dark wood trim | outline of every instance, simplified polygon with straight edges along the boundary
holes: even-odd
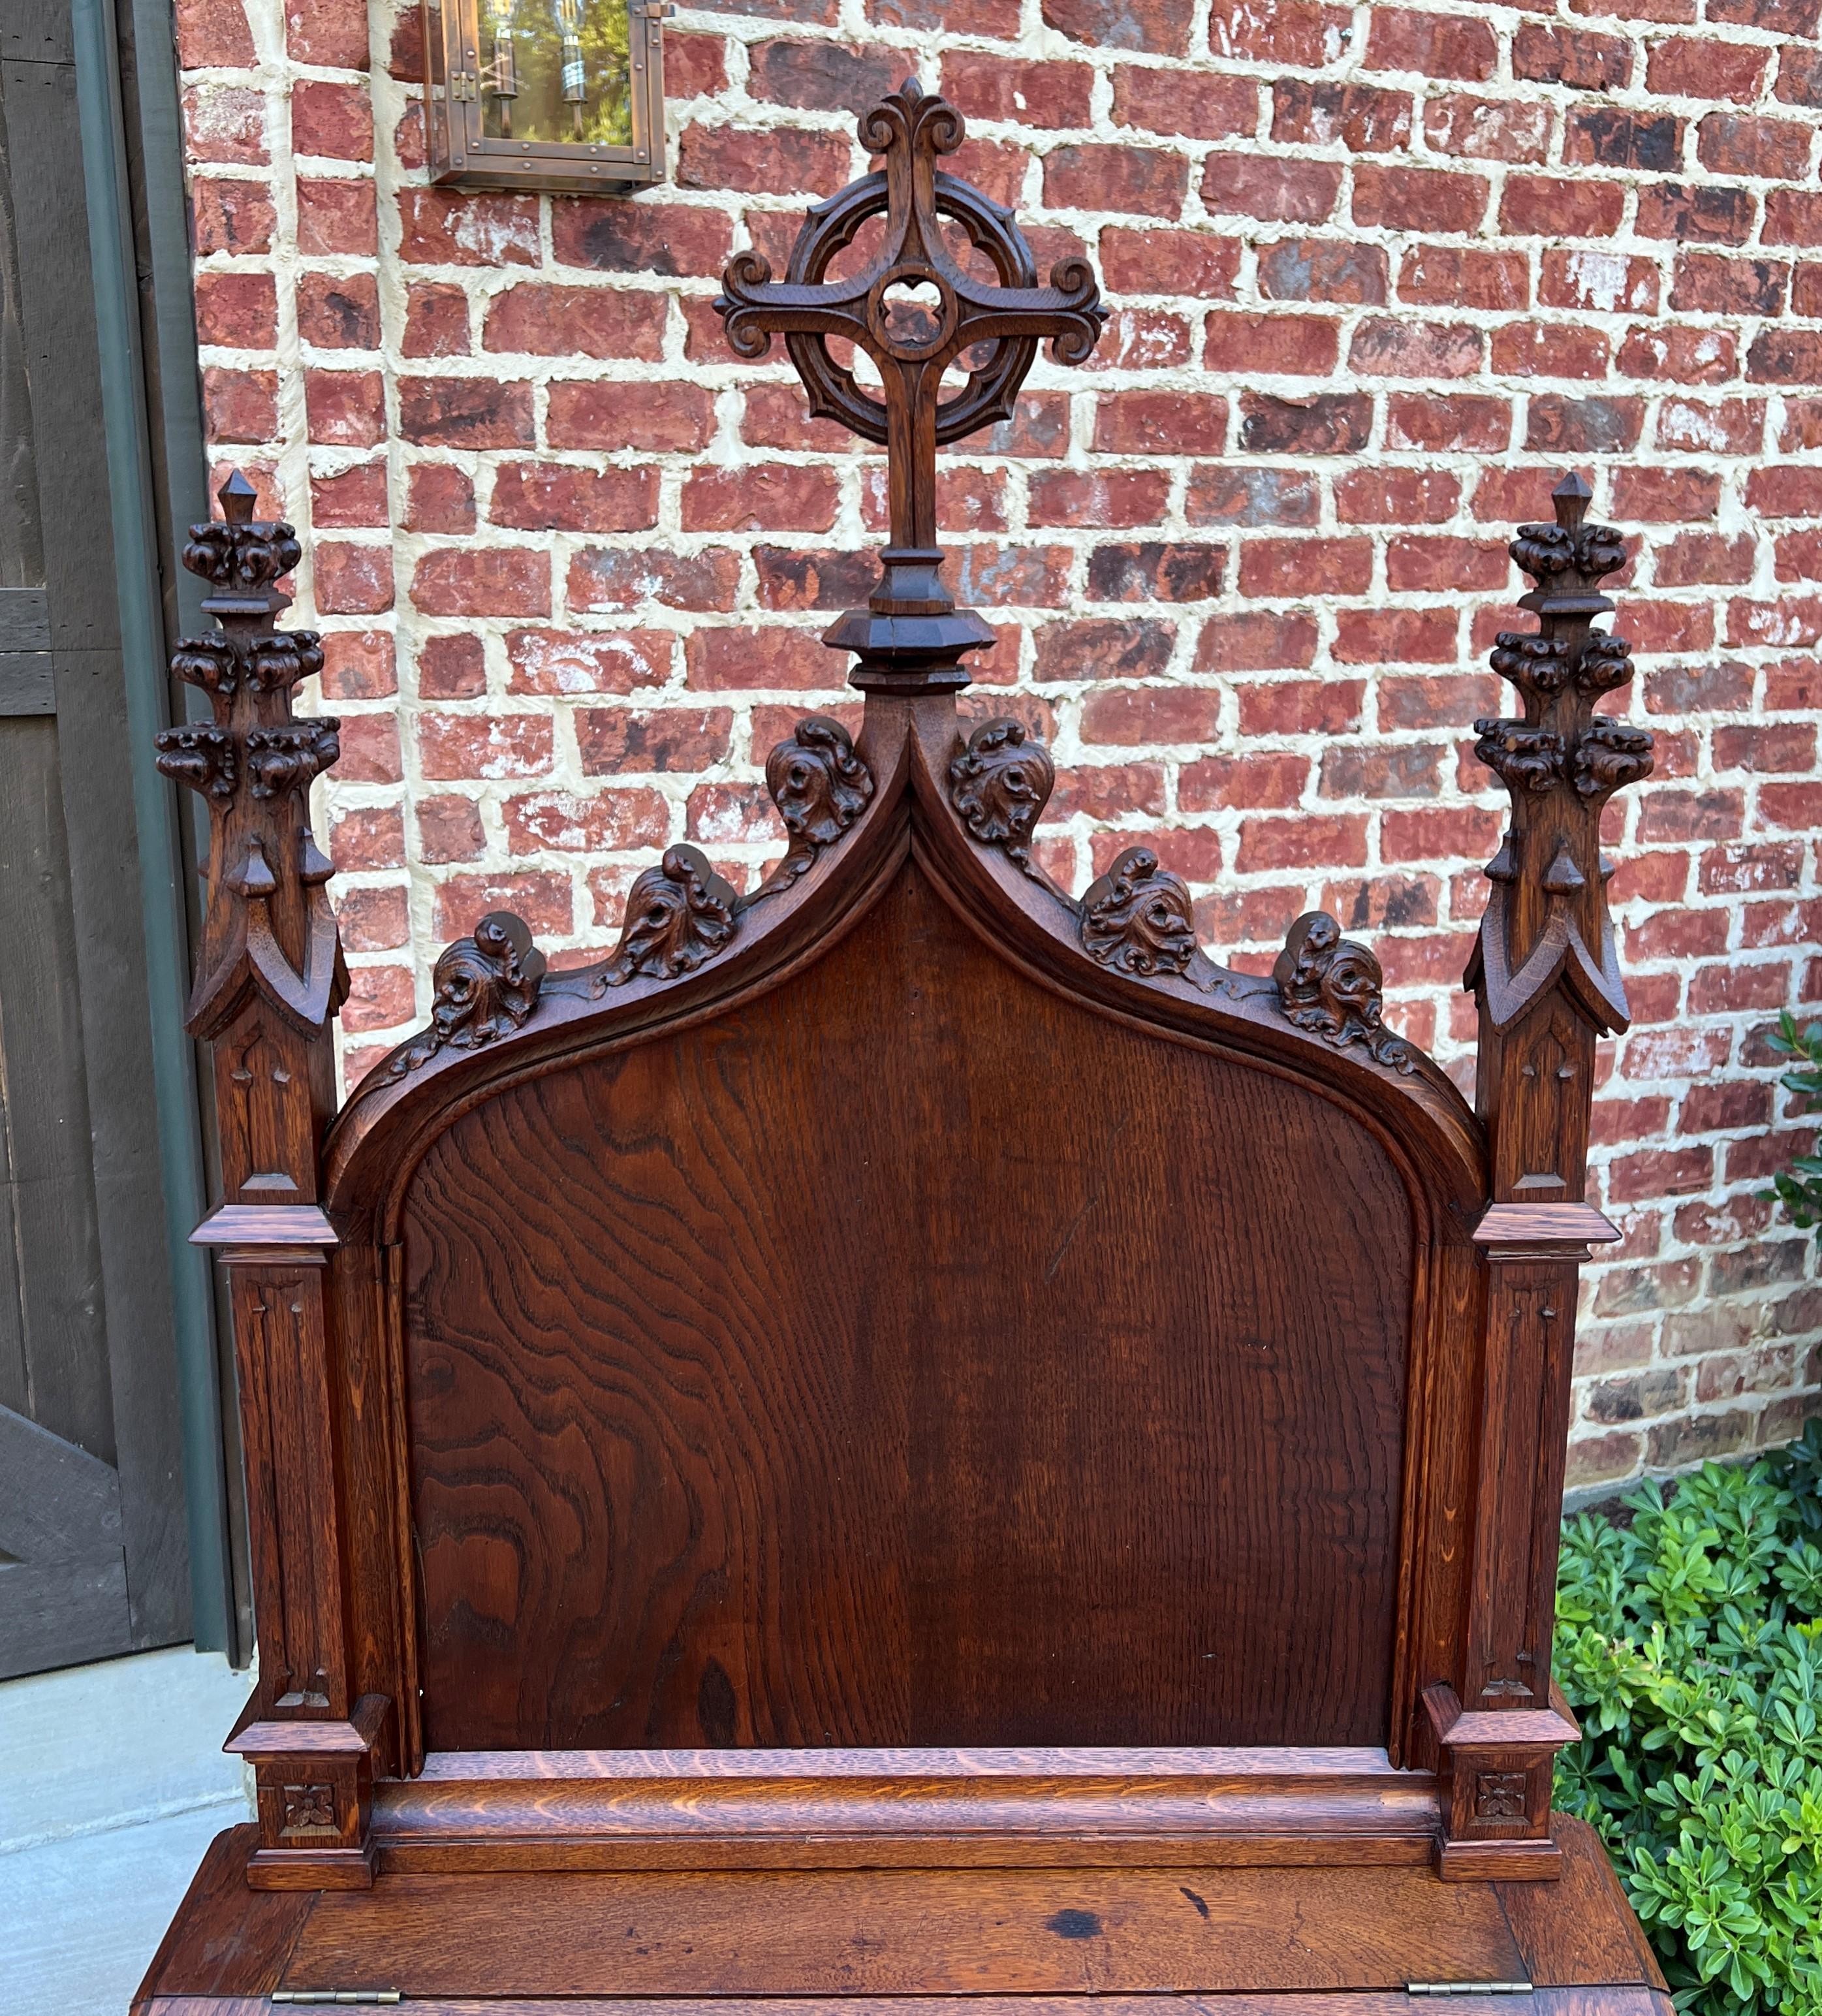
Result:
[[[326,1248],[339,1244],[338,1236],[324,1211],[316,1205],[264,1205],[225,1204],[217,1208],[190,1235],[191,1243],[199,1246],[237,1248],[307,1247]]]
[[[1381,1750],[475,1752],[431,1754],[419,1777],[383,1784],[375,1800],[374,1837],[382,1867],[389,1870],[841,1867],[1388,1863],[1426,1861],[1435,1828],[1435,1785],[1423,1774],[1395,1769]]]
[[[1486,1247],[1561,1245],[1576,1247],[1619,1240],[1623,1234],[1597,1207],[1580,1201],[1563,1204],[1494,1203],[1488,1206],[1473,1234],[1475,1244]]]

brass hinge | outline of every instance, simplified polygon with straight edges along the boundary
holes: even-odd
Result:
[[[465,70],[457,70],[449,78],[448,95],[453,102],[475,102],[478,97],[477,83],[475,75]]]
[[[1406,1994],[1413,1996],[1492,1996],[1531,1994],[1534,1985],[1528,1981],[1478,1982],[1409,1982],[1406,1987]]]
[[[285,2005],[397,2005],[402,2003],[402,1992],[396,1989],[336,1991],[331,1990],[274,1990],[269,1997],[272,2003]]]

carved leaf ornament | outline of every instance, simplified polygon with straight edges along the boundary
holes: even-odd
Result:
[[[814,715],[798,723],[792,736],[776,743],[766,760],[767,787],[790,837],[790,846],[780,870],[787,879],[794,879],[809,867],[817,851],[834,844],[857,819],[873,796],[873,778],[864,761],[855,754],[849,733],[839,722]]]
[[[949,765],[950,801],[973,837],[981,844],[1000,846],[1021,867],[1028,867],[1034,828],[1054,787],[1054,765],[1046,749],[1014,718],[996,718],[976,727]]]
[[[730,884],[713,870],[705,856],[693,846],[679,844],[667,850],[660,864],[640,873],[629,892],[621,937],[614,955],[596,977],[596,993],[642,977],[668,979],[694,970],[725,948],[734,934],[738,900]]]
[[[1157,855],[1147,848],[1127,849],[1086,893],[1081,905],[1081,940],[1084,949],[1097,963],[1115,970],[1146,978],[1186,974],[1197,952],[1190,895],[1182,879],[1161,867]]]
[[[1308,913],[1294,922],[1273,972],[1280,1003],[1287,1019],[1338,1048],[1359,1042],[1374,1060],[1405,1075],[1415,1069],[1415,1057],[1410,1046],[1384,1027],[1381,1017],[1383,978],[1379,961],[1368,946],[1343,938],[1338,922],[1327,913]]]
[[[401,1078],[445,1048],[471,1049],[488,1044],[524,1024],[535,1008],[547,964],[524,921],[510,912],[495,912],[481,918],[471,937],[456,941],[441,952],[433,972],[434,1003],[430,1026],[394,1053],[384,1068],[389,1082]]]

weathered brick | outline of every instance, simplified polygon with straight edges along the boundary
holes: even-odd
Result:
[[[408,470],[405,524],[414,531],[451,535],[468,534],[475,529],[477,515],[474,481],[465,469],[446,463],[416,463]]]
[[[649,203],[582,197],[555,199],[552,207],[552,235],[554,254],[559,264],[610,272],[694,277],[718,276],[733,247],[732,219],[722,208],[704,204]]]
[[[1151,600],[1169,603],[1209,599],[1220,594],[1225,567],[1225,553],[1216,545],[1170,542],[1146,542],[1125,544],[1102,544],[1089,554],[1086,594],[1090,602],[1132,602]]]
[[[1377,305],[1387,301],[1389,283],[1389,265],[1385,250],[1377,246],[1319,239],[1291,239],[1260,247],[1257,255],[1259,290],[1266,297],[1281,300]]]
[[[1701,164],[1716,174],[1795,182],[1806,176],[1813,153],[1814,131],[1810,126],[1795,121],[1727,112],[1715,112],[1702,118],[1698,131],[1698,153]]]
[[[1341,146],[1350,155],[1400,150],[1408,145],[1412,132],[1413,99],[1409,92],[1353,83],[1314,82],[1286,77],[1273,84],[1272,138],[1279,142]]]
[[[412,603],[423,614],[435,615],[545,615],[549,611],[551,564],[547,553],[517,546],[486,549],[441,549],[426,553],[416,563],[410,590]]]
[[[296,187],[297,250],[302,257],[373,257],[378,250],[377,209],[374,185],[368,180],[300,178]]]
[[[1263,371],[1287,375],[1327,376],[1334,369],[1339,353],[1339,322],[1327,317],[1291,314],[1219,311],[1210,314],[1206,323],[1203,362],[1208,371],[1248,375]]]
[[[1085,63],[1010,59],[960,49],[945,53],[942,74],[942,92],[970,120],[997,121],[1035,128],[1068,128],[1088,126],[1094,72]],[[1118,75],[1149,77],[1155,72],[1122,70]],[[1121,115],[1122,123],[1143,123]]]
[[[1323,221],[1333,214],[1341,189],[1340,169],[1326,163],[1267,157],[1254,153],[1215,153],[1208,157],[1201,186],[1201,199],[1211,212],[1234,214],[1260,219],[1312,223]]]
[[[313,528],[384,527],[389,524],[387,472],[383,462],[358,464],[336,473],[314,475],[311,481],[311,518]]]
[[[398,381],[401,434],[405,440],[423,445],[470,448],[505,448],[531,445],[534,434],[532,401],[529,384],[488,378],[426,376],[402,377]]]
[[[1212,0],[1208,29],[1210,45],[1217,56],[1300,68],[1319,68],[1336,61],[1344,52],[1351,14],[1342,7],[1319,4],[1317,0],[1276,0],[1270,8],[1259,7],[1251,0]]]
[[[1294,398],[1248,394],[1241,401],[1240,446],[1251,452],[1329,455],[1355,452],[1364,446],[1371,427],[1372,401],[1361,394],[1334,393]]]
[[[1278,467],[1215,463],[1198,465],[1193,471],[1183,506],[1187,523],[1197,526],[1227,524],[1249,527],[1264,526],[1312,526],[1319,521],[1321,501],[1318,482],[1311,473]]]
[[[218,254],[250,255],[270,250],[276,217],[271,196],[261,185],[252,182],[198,177],[191,185],[190,205],[194,250],[200,258]]]
[[[1046,23],[1076,41],[1096,47],[1161,55],[1181,55],[1186,52],[1193,9],[1191,0],[1042,0],[1042,15]]]
[[[566,592],[569,607],[580,612],[611,612],[635,609],[645,602],[697,612],[732,610],[740,578],[740,557],[729,549],[709,549],[690,553],[677,553],[643,542],[634,548],[582,549],[571,562]]]
[[[1043,197],[1047,207],[1114,211],[1172,219],[1181,211],[1188,183],[1188,164],[1175,153],[1132,146],[1083,144],[1060,146],[1044,157]]]
[[[424,641],[418,656],[418,689],[420,697],[430,700],[452,700],[473,697],[486,690],[484,647],[480,636],[466,634],[431,636]]]
[[[551,720],[538,714],[457,715],[432,712],[420,716],[416,738],[422,774],[428,779],[492,781],[524,779],[545,774],[552,765],[553,737]]]
[[[1090,620],[1046,624],[1036,632],[1035,676],[1040,681],[1150,678],[1161,674],[1169,663],[1176,639],[1170,625],[1152,619]]]
[[[1122,65],[1114,71],[1114,117],[1116,123],[1165,134],[1215,141],[1250,135],[1259,117],[1259,87],[1250,78],[1208,76],[1179,68]],[[1049,63],[1018,67],[1071,78],[1068,102],[1057,103],[1056,84],[1046,89],[1039,77],[1025,85],[1021,94],[1039,110],[1020,108],[1012,115],[1027,124],[1087,125],[1086,71],[1080,86],[1073,82],[1073,67]]]
[[[628,532],[648,529],[657,521],[657,476],[654,468],[589,468],[546,463],[511,463],[501,466],[496,475],[488,513],[493,524],[521,530],[555,530],[595,532]]]
[[[441,283],[416,283],[406,289],[406,320],[401,347],[403,355],[412,358],[468,355],[472,349],[468,297],[461,287]]]
[[[1491,187],[1484,177],[1462,172],[1363,164],[1356,171],[1352,212],[1356,224],[1400,230],[1467,232],[1477,229],[1485,215]]]
[[[546,869],[517,872],[480,872],[450,877],[436,884],[432,924],[439,941],[448,941],[470,932],[477,921],[492,910],[508,909],[523,918],[535,935],[546,939],[568,935],[573,927],[573,904],[568,875]]]
[[[1498,41],[1489,25],[1472,16],[1380,5],[1374,9],[1365,60],[1369,70],[1416,71],[1425,77],[1484,80],[1493,75],[1498,58]]]
[[[308,437],[312,442],[341,446],[372,446],[384,438],[387,423],[384,376],[378,370],[352,372],[307,369],[304,375]]]
[[[1618,35],[1582,31],[1556,23],[1524,22],[1515,31],[1512,48],[1513,74],[1521,79],[1562,85],[1573,88],[1601,91],[1623,88],[1630,77],[1633,51],[1629,40]]]
[[[251,68],[257,58],[243,0],[178,0],[175,9],[175,27],[178,58],[185,70]]]
[[[1237,241],[1201,231],[1129,228],[1114,225],[1103,230],[1100,242],[1100,269],[1104,283],[1115,293],[1147,293],[1165,290],[1204,299],[1231,299],[1240,261]]]
[[[1224,443],[1227,416],[1226,401],[1212,394],[1136,391],[1102,395],[1096,401],[1094,438],[1097,448],[1122,454],[1180,455],[1218,452]]]
[[[319,157],[358,162],[372,161],[373,152],[373,125],[371,102],[366,86],[323,81],[301,81],[293,87],[290,103],[292,146],[299,157]]]
[[[702,771],[726,758],[730,744],[733,715],[727,707],[679,707],[650,710],[614,707],[578,709],[574,719],[583,769],[586,774],[607,776],[638,772],[689,774]]]
[[[850,177],[850,146],[845,136],[820,131],[750,129],[731,125],[693,125],[686,128],[678,145],[677,178],[679,186],[765,194],[801,192],[819,195],[842,185]]]
[[[736,470],[697,470],[689,477],[683,491],[682,522],[685,531],[827,531],[834,523],[837,492],[832,474],[826,470],[780,463],[743,466]]]
[[[369,273],[338,276],[308,272],[299,277],[296,294],[296,320],[300,340],[318,347],[373,351],[380,346],[380,314],[376,279]]]
[[[479,193],[409,187],[401,190],[398,200],[402,233],[400,255],[408,263],[491,267],[541,264],[538,199],[520,193]]]

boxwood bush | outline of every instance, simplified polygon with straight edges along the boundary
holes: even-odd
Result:
[[[1652,1482],[1628,1499],[1622,1517],[1585,1514],[1565,1522],[1559,1584],[1555,1672],[1584,1734],[1559,1760],[1556,1803],[1596,1826],[1660,1958],[1678,2007],[1703,2016],[1816,2016],[1822,2007],[1822,1420],[1811,1420],[1800,1443],[1746,1466],[1710,1463],[1665,1492]]]

